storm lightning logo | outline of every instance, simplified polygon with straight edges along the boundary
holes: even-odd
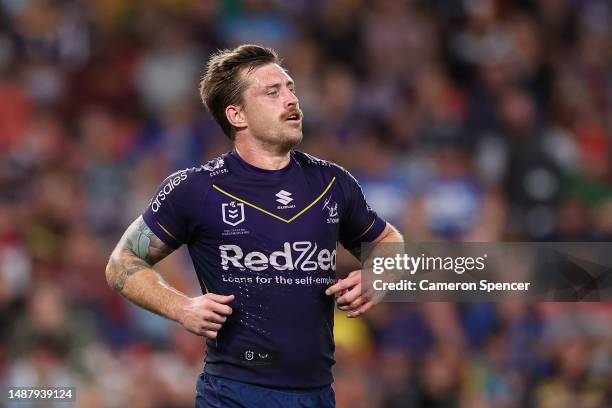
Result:
[[[327,209],[329,213],[329,217],[336,217],[338,216],[338,212],[337,210],[338,206],[337,202],[334,202],[334,204],[330,206],[331,196],[327,198],[326,197],[323,207],[323,209]]]

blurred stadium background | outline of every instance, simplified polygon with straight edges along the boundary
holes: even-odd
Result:
[[[202,369],[204,342],[176,325],[129,305],[105,285],[104,269],[108,255],[125,227],[143,210],[158,183],[172,171],[204,162],[230,146],[198,100],[197,81],[208,55],[216,49],[247,42],[277,47],[296,82],[305,116],[305,139],[301,149],[344,165],[361,181],[368,200],[381,215],[401,227],[408,240],[517,241],[609,241],[612,236],[612,3],[608,0],[383,0],[236,0],[214,1],[184,0],[0,0],[0,385],[78,386],[78,407],[193,407],[195,379]],[[383,304],[359,320],[336,319],[337,358],[335,387],[339,408],[476,407],[604,408],[612,406],[612,303]],[[187,294],[200,294],[190,261],[184,252],[159,264],[167,279]],[[340,273],[347,273],[354,265],[345,253],[339,260]]]

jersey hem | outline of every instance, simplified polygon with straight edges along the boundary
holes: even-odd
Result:
[[[211,363],[206,363],[203,372],[205,374],[214,376],[251,385],[282,391],[288,391],[292,390],[301,391],[317,390],[331,385],[334,382],[333,377],[328,381],[319,384],[309,385],[304,386],[291,384],[284,385],[280,385],[269,382],[262,382],[246,381],[243,379],[237,377],[239,376],[226,375],[222,367],[219,367],[219,364]]]

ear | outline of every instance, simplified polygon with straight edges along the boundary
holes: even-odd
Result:
[[[246,118],[242,107],[238,105],[228,105],[225,110],[225,114],[228,121],[233,127],[238,128],[243,128],[247,127]]]

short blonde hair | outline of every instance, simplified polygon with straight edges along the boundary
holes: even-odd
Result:
[[[279,63],[279,57],[275,50],[258,45],[247,44],[231,49],[220,50],[212,56],[200,81],[200,94],[202,102],[220,126],[226,136],[233,140],[235,133],[224,112],[227,106],[235,104],[239,105],[243,103],[243,95],[246,85],[240,76],[243,69],[251,70],[257,67],[271,63]]]

